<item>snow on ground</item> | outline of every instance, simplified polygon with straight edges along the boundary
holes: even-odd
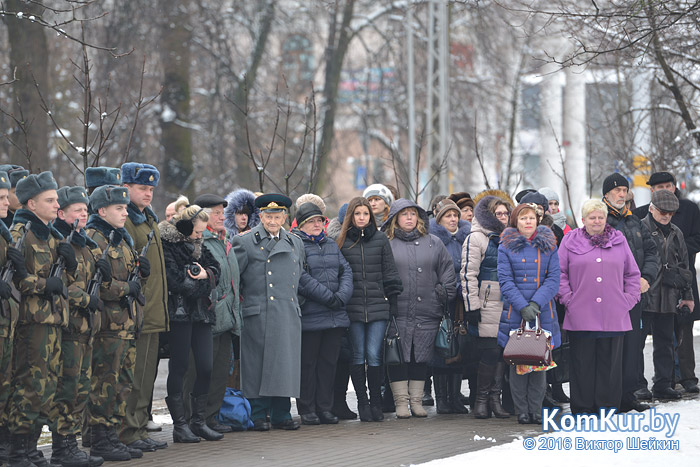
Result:
[[[564,465],[568,467],[597,465],[602,467],[614,463],[615,467],[633,466],[637,467],[649,465],[696,465],[700,456],[700,400],[685,400],[660,404],[654,407],[657,414],[679,414],[678,426],[674,434],[667,438],[663,432],[657,432],[640,430],[636,432],[624,432],[605,430],[594,432],[561,431],[556,433],[543,434],[534,438],[517,437],[510,443],[448,458],[435,460],[421,465],[432,467],[452,467],[470,465],[488,465],[497,461],[498,465],[507,465],[521,467],[549,465]],[[677,450],[672,445],[670,450],[650,450],[630,449],[630,439],[650,440],[653,444],[655,440],[670,441],[677,441]],[[596,450],[587,449],[581,445],[577,446],[578,437],[586,441],[599,440],[619,441],[618,447],[623,446],[618,452],[614,452],[611,445],[606,446],[599,442]],[[638,417],[649,413],[640,414],[633,412]],[[532,449],[525,449],[526,445]]]

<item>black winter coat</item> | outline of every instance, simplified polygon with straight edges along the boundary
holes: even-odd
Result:
[[[607,223],[617,230],[621,231],[627,240],[628,244],[643,278],[647,280],[649,284],[652,284],[658,275],[661,266],[657,246],[653,239],[649,230],[641,221],[637,216],[633,215],[622,217],[618,217],[609,212],[607,219]],[[644,301],[644,294],[641,299]]]
[[[672,218],[672,223],[678,227],[684,235],[684,239],[687,247],[689,268],[692,274],[692,287],[695,304],[695,308],[691,316],[693,320],[700,320],[700,304],[695,265],[696,255],[700,250],[700,210],[697,204],[690,200],[680,197],[680,191],[676,190],[676,195],[679,199],[679,208],[674,214]],[[642,220],[648,213],[648,204],[636,209],[632,212]]]
[[[347,312],[351,322],[370,322],[380,320],[388,320],[390,316],[388,297],[399,294],[404,290],[395,263],[393,253],[388,239],[384,233],[377,230],[373,223],[363,229],[359,229],[353,226],[348,230],[346,238],[341,251],[353,270],[353,294],[347,306]]]
[[[168,314],[171,322],[198,322],[214,325],[216,321],[215,309],[211,304],[210,295],[218,282],[220,266],[214,257],[202,244],[202,239],[192,240],[183,236],[170,222],[164,221],[159,224],[163,248],[168,288]],[[199,263],[207,272],[209,279],[194,280],[186,273],[186,268],[195,262]],[[180,304],[184,308],[185,314],[176,313]]]
[[[299,282],[299,295],[306,299],[301,306],[302,331],[316,331],[340,327],[347,328],[350,324],[346,310],[346,305],[350,300],[353,291],[352,270],[335,242],[326,237],[317,243],[296,228],[291,232],[297,235],[303,242],[306,254],[304,270]],[[335,296],[343,304],[338,308],[331,308],[331,302]]]

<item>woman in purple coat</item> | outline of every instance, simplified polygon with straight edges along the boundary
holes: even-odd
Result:
[[[600,407],[619,407],[622,395],[622,353],[624,332],[632,330],[629,312],[640,299],[640,272],[624,235],[606,223],[608,207],[600,200],[588,200],[582,206],[583,227],[571,231],[561,242],[559,253],[561,279],[558,297],[561,304],[567,307],[563,328],[568,331],[571,363],[570,371],[571,413],[596,413]]]

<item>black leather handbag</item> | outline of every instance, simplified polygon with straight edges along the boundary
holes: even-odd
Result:
[[[392,315],[390,323],[388,324],[385,332],[384,345],[384,363],[386,366],[403,364],[404,362],[398,328],[395,317]],[[389,336],[389,329],[392,323],[396,331],[393,336]]]

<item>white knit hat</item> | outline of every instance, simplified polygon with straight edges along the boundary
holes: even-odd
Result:
[[[391,206],[394,201],[393,195],[389,189],[385,186],[381,184],[372,184],[365,189],[362,196],[367,199],[374,196],[382,198],[387,205],[387,206]]]
[[[538,192],[546,197],[548,202],[549,201],[555,200],[560,203],[559,195],[551,188],[547,187],[543,187],[537,190]]]

